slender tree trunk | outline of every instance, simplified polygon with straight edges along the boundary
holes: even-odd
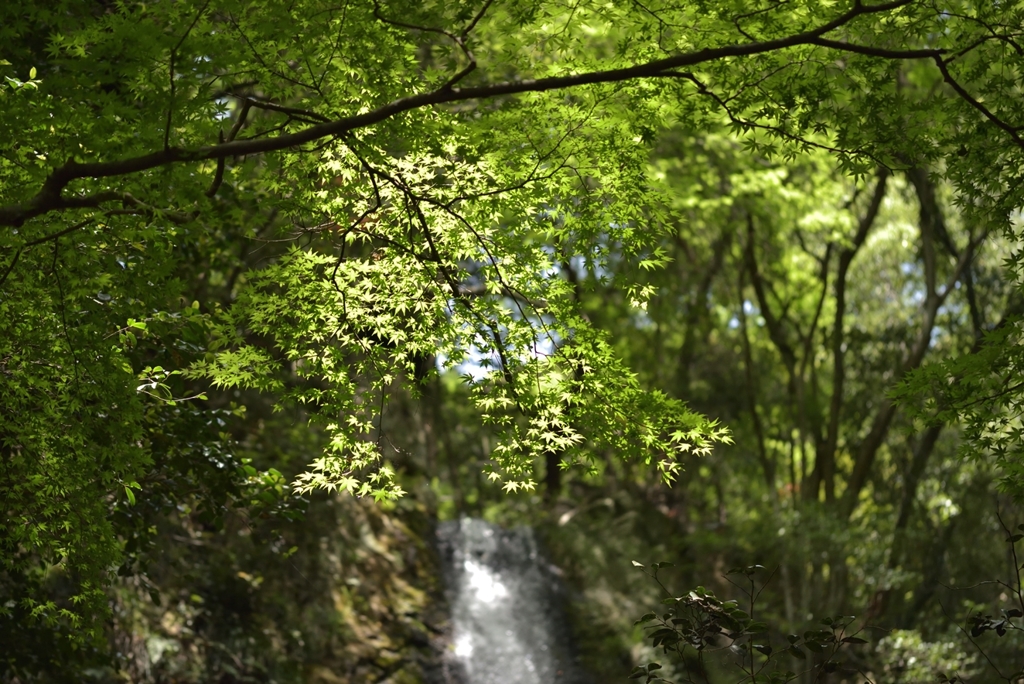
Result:
[[[559,453],[552,451],[547,451],[545,454],[545,500],[550,505],[556,503],[561,491],[561,459]]]

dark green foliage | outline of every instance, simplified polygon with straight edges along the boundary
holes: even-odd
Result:
[[[1006,542],[1016,577],[1008,581],[996,580],[985,582],[1006,590],[999,600],[1013,607],[1003,607],[996,616],[969,611],[958,626],[965,649],[969,643],[985,663],[983,672],[970,668],[948,672],[933,654],[923,653],[925,660],[914,667],[916,656],[907,662],[873,661],[864,650],[841,653],[848,648],[870,644],[869,635],[872,631],[892,632],[851,616],[826,617],[801,634],[787,634],[781,626],[753,620],[754,611],[761,608],[758,601],[772,576],[763,579],[765,567],[758,565],[730,570],[727,574],[748,610],[743,610],[737,600],[722,600],[700,585],[684,596],[674,596],[659,579],[659,570],[672,564],[656,563],[648,570],[634,561],[669,597],[662,600],[666,612],[644,614],[635,624],[644,626],[645,638],[674,662],[668,671],[658,662],[635,667],[629,677],[647,682],[706,682],[714,680],[713,674],[720,670],[733,672],[731,681],[752,682],[827,681],[831,674],[867,681],[884,681],[878,675],[918,681],[916,674],[922,674],[930,681],[951,682],[973,681],[974,674],[982,674],[982,681],[1016,681],[1022,673],[1018,636],[1023,630],[1018,620],[1024,615],[1024,596],[1016,549],[1024,534],[1009,533]],[[1009,648],[979,638],[990,631],[1000,638],[1011,634]],[[959,655],[960,664],[971,664],[970,656]]]

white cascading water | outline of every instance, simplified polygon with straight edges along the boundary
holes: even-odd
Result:
[[[439,525],[438,538],[452,623],[452,651],[449,655],[451,679],[462,684],[588,684],[589,680],[575,661],[570,633],[562,608],[564,591],[554,570],[539,552],[530,528],[507,530],[478,519],[464,519]]]

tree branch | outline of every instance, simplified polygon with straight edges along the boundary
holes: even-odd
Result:
[[[743,306],[744,292],[744,270],[739,269],[739,292],[740,300],[739,313],[741,333],[741,343],[746,384],[747,409],[750,413],[754,429],[758,455],[762,468],[763,474],[768,491],[773,500],[777,497],[775,482],[776,469],[774,459],[770,458],[766,444],[764,428],[757,405],[757,386],[754,368],[754,363],[749,334],[747,317]],[[753,248],[748,245],[749,250]]]
[[[948,61],[938,54],[932,57],[942,75],[945,82],[956,92],[958,96],[979,112],[992,123],[1007,133],[1018,146],[1024,148],[1024,140],[1018,132],[1022,128],[1013,126],[999,118],[994,114],[983,104],[966,91],[952,76],[948,69]]]
[[[858,224],[851,246],[842,249],[839,255],[835,286],[836,310],[832,334],[833,371],[832,392],[829,408],[829,420],[825,442],[817,453],[814,470],[811,475],[812,485],[805,492],[805,497],[817,498],[820,483],[824,482],[826,499],[831,501],[834,497],[835,456],[838,446],[839,422],[843,406],[845,375],[844,326],[847,274],[854,258],[866,239],[879,214],[887,189],[888,170],[879,169],[876,185],[868,207]]]
[[[791,376],[796,366],[796,357],[795,352],[787,337],[780,320],[772,311],[766,296],[765,285],[760,273],[756,258],[754,242],[755,234],[753,215],[747,212],[747,239],[744,251],[745,260],[761,313],[764,318],[771,339],[778,351]]]
[[[902,376],[920,366],[929,348],[938,310],[942,305],[968,267],[978,246],[987,238],[988,233],[984,232],[965,247],[941,291],[934,290],[935,277],[933,269],[931,275],[926,274],[928,289],[923,307],[923,321],[916,341],[901,364],[899,375]],[[872,423],[871,429],[859,446],[843,498],[842,510],[848,517],[856,507],[860,492],[866,483],[877,452],[884,440],[896,411],[896,405],[886,397]],[[926,175],[916,176],[915,186],[920,204],[920,217],[922,240],[927,243],[935,233],[935,226],[941,215],[933,189]]]
[[[932,58],[941,60],[946,50],[922,50],[892,51],[834,41],[821,42],[824,35],[862,16],[887,12],[910,4],[911,0],[897,0],[876,5],[856,4],[853,8],[819,27],[783,38],[710,48],[623,68],[538,79],[529,79],[464,88],[453,87],[452,81],[433,91],[399,98],[367,112],[309,126],[305,129],[268,138],[229,141],[191,149],[166,146],[161,150],[121,160],[79,163],[71,159],[51,172],[36,195],[25,203],[0,207],[0,225],[18,227],[30,218],[74,207],[61,194],[75,180],[115,178],[174,164],[189,163],[239,156],[256,155],[298,147],[309,142],[336,136],[377,124],[406,112],[438,105],[533,92],[544,92],[582,86],[664,76],[677,69],[729,58],[748,57],[803,45],[820,45],[839,50],[896,59]]]

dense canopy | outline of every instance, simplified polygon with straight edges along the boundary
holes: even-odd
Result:
[[[478,465],[507,492],[534,491],[540,478],[555,499],[566,471],[585,483],[620,471],[647,483],[648,472],[682,490],[706,476],[724,507],[719,450],[749,453],[762,505],[783,517],[813,503],[832,524],[889,516],[885,534],[902,534],[937,442],[947,463],[998,463],[1005,490],[1022,495],[1019,210],[1024,203],[1024,3],[994,1],[698,1],[198,1],[16,0],[0,5],[0,486],[4,506],[0,526],[0,641],[29,623],[69,653],[97,647],[114,576],[146,578],[161,519],[194,513],[214,531],[234,507],[284,520],[299,520],[305,494],[338,490],[393,505],[416,478],[442,478],[436,431],[416,441],[409,417],[452,400],[488,444]],[[255,437],[266,425],[283,435],[272,449]],[[898,471],[905,488],[885,494],[883,484]]]

